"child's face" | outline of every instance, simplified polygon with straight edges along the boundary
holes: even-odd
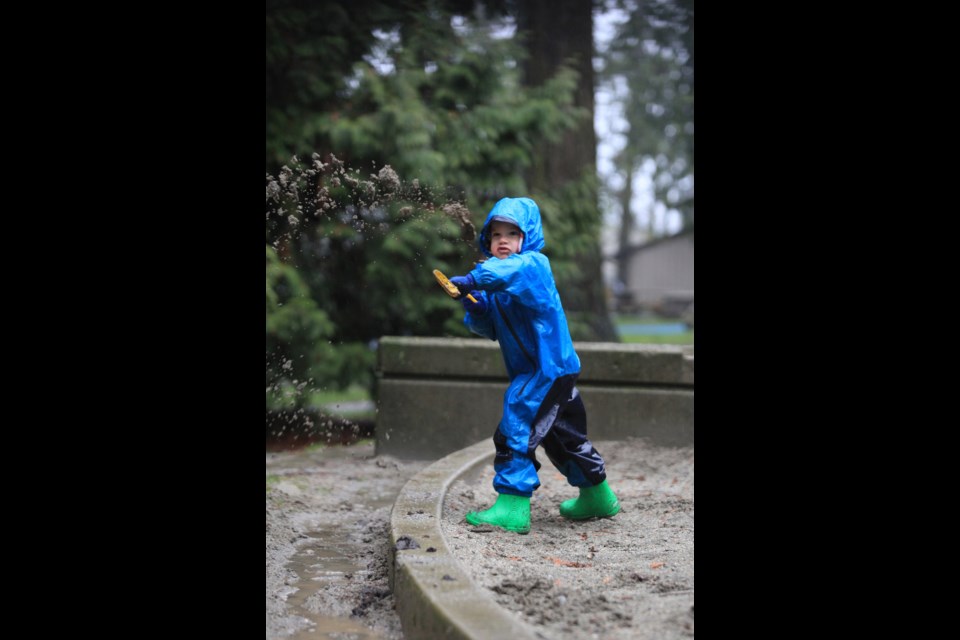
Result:
[[[496,220],[490,224],[490,237],[491,239],[490,250],[494,257],[502,259],[519,252],[522,245],[523,234],[517,226],[512,223]]]

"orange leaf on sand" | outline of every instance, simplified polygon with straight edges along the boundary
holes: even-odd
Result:
[[[560,566],[564,566],[576,568],[588,568],[592,565],[589,564],[570,561],[552,557],[545,557],[545,559],[552,561],[555,565]]]
[[[649,565],[651,569],[658,569],[662,567],[666,563],[662,562],[654,562]]]

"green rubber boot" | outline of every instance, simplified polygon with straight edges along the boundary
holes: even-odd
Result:
[[[619,512],[620,506],[616,496],[609,487],[606,480],[592,487],[581,487],[579,497],[562,502],[559,508],[561,515],[569,519],[580,520],[596,517],[611,517]]]
[[[478,512],[471,512],[466,514],[466,521],[472,525],[488,524],[522,534],[528,533],[530,529],[530,498],[505,494],[499,494],[495,503],[491,508]]]

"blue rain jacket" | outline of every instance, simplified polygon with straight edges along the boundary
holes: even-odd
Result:
[[[545,245],[539,208],[531,198],[502,198],[490,211],[477,240],[481,250],[489,259],[479,264],[471,272],[488,310],[482,315],[467,313],[464,322],[472,332],[499,342],[506,369],[511,382],[504,396],[503,413],[499,428],[514,455],[505,465],[498,465],[494,485],[499,492],[530,496],[540,483],[531,456],[544,435],[532,433],[531,426],[539,409],[555,380],[561,376],[580,373],[580,361],[575,351],[548,258],[540,252]],[[495,218],[515,223],[523,233],[521,251],[504,259],[494,258],[488,247],[490,224]]]

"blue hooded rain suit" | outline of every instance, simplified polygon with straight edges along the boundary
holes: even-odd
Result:
[[[548,258],[540,252],[545,245],[539,208],[531,198],[502,198],[490,211],[477,240],[481,250],[489,259],[477,265],[470,273],[486,306],[484,314],[467,313],[463,322],[472,332],[499,342],[510,383],[504,397],[502,418],[494,435],[496,451],[494,487],[498,493],[529,497],[540,485],[537,473],[540,466],[534,451],[541,443],[549,459],[574,487],[592,487],[606,479],[604,460],[586,437],[586,412],[575,383],[580,371],[580,361],[575,351]],[[495,259],[490,250],[490,225],[496,219],[516,224],[524,234],[520,251],[504,259]]]

